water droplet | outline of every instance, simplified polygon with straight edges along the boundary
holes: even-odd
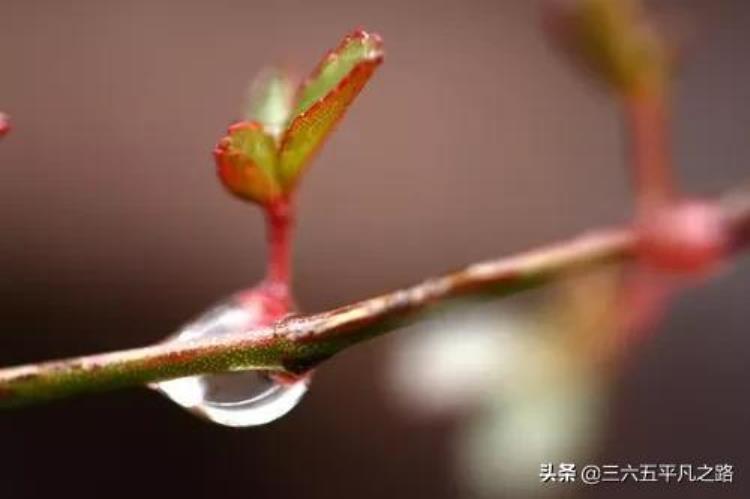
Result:
[[[282,417],[297,405],[308,389],[310,376],[306,375],[292,380],[275,372],[258,370],[249,370],[229,373],[193,376],[166,381],[150,385],[184,408],[199,416],[221,425],[239,427],[262,425]],[[186,325],[166,341],[186,341],[219,336],[269,324],[283,315],[287,309],[285,305],[262,291],[249,291],[236,296],[210,309],[196,320]]]

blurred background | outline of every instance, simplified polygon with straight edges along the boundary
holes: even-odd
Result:
[[[510,253],[591,227],[625,220],[631,209],[619,117],[611,100],[552,49],[540,29],[538,1],[318,1],[0,0],[0,109],[12,116],[14,129],[0,144],[0,366],[129,347],[158,341],[220,297],[256,282],[263,272],[264,242],[260,212],[226,196],[215,179],[211,150],[227,125],[239,117],[247,84],[263,65],[280,61],[305,72],[347,32],[358,24],[383,34],[387,59],[315,162],[301,189],[296,246],[296,291],[303,310],[318,311],[377,293],[480,259]],[[750,435],[748,307],[750,266],[746,260],[706,284],[680,295],[667,319],[621,375],[608,383],[606,399],[579,421],[598,441],[578,463],[730,463],[737,467],[733,484],[557,486],[520,492],[506,476],[538,482],[539,461],[505,472],[492,469],[514,460],[513,447],[492,440],[492,417],[503,418],[505,407],[491,411],[493,390],[486,390],[482,409],[457,408],[437,414],[416,410],[403,379],[425,380],[422,391],[445,401],[426,378],[411,372],[401,353],[424,351],[413,343],[422,331],[405,331],[353,348],[320,367],[306,400],[286,417],[265,427],[237,431],[202,422],[155,393],[137,389],[96,395],[0,414],[0,498],[181,496],[186,497],[527,497],[747,497],[750,492]],[[742,1],[657,1],[671,27],[690,36],[675,98],[675,155],[687,189],[713,194],[747,179],[750,150],[750,4]],[[523,299],[467,311],[522,331],[530,322]],[[565,428],[554,405],[536,423],[516,432],[518,453],[540,428]],[[477,375],[461,376],[472,362],[454,366],[459,387],[445,393],[459,399]],[[434,329],[462,334],[462,321],[439,316]],[[480,453],[472,450],[475,441],[486,442]]]

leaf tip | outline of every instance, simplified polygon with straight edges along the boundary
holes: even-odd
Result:
[[[379,63],[383,60],[384,56],[383,39],[378,33],[366,31],[363,27],[358,27],[345,37],[340,47],[341,49],[353,41],[360,43],[366,47],[365,59]]]

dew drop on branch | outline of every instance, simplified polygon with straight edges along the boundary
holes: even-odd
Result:
[[[223,426],[242,427],[262,425],[273,421],[285,415],[299,403],[308,388],[310,376],[306,375],[290,380],[288,375],[280,376],[275,372],[259,370],[248,370],[237,372],[209,375],[202,375],[180,378],[149,385],[176,403],[198,416]],[[215,306],[194,321],[186,325],[166,341],[180,342],[217,337],[267,325],[284,315],[287,309],[264,292],[250,290]]]

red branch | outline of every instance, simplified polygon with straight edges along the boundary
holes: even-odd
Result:
[[[669,113],[668,104],[661,93],[655,95],[642,93],[624,97],[622,105],[630,140],[630,154],[633,167],[633,180],[638,212],[642,214],[654,206],[665,202],[673,196],[675,188],[671,160],[668,129]]]

